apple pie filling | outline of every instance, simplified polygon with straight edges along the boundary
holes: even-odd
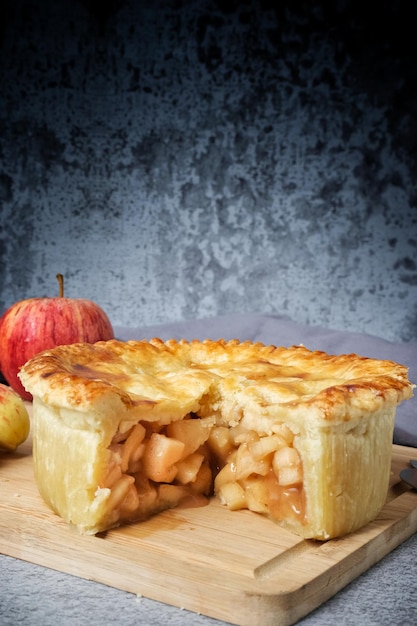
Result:
[[[214,492],[223,504],[232,510],[246,508],[259,513],[266,514],[277,520],[295,518],[302,523],[305,515],[302,462],[294,443],[294,436],[291,430],[283,424],[275,425],[274,433],[263,436],[238,424],[230,428],[217,424],[215,416],[199,418],[196,414],[189,414],[182,420],[165,425],[152,422],[140,422],[125,433],[117,432],[108,449],[107,469],[96,494],[102,497],[107,494],[107,511],[112,524],[147,518],[159,510],[181,506],[200,506],[207,503],[207,498]]]

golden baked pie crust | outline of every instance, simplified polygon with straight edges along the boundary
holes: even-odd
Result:
[[[175,506],[177,496],[170,495],[184,488],[186,477],[151,481],[145,470],[152,466],[151,451],[179,430],[171,426],[184,420],[200,418],[210,436],[185,459],[179,459],[174,472],[188,472],[194,462],[203,464],[195,484],[201,482],[201,492],[207,492],[207,481],[200,480],[200,474],[212,471],[216,494],[234,509],[243,506],[268,515],[301,536],[324,539],[353,531],[374,518],[384,503],[390,473],[391,445],[396,407],[413,394],[405,366],[392,362],[349,355],[330,355],[300,346],[286,348],[239,341],[116,341],[61,346],[36,356],[21,369],[21,381],[34,397],[34,469],[41,494],[55,511],[83,532],[95,533],[127,521],[145,518],[168,506]],[[130,468],[122,473],[116,462],[127,446],[123,447],[124,433],[130,434],[136,426],[137,449],[147,450]],[[285,487],[276,484],[275,462],[289,470],[294,456],[301,477]],[[258,458],[257,451],[290,434],[280,453],[276,449]],[[232,452],[217,451],[216,435],[233,437]],[[106,487],[110,464],[119,478],[115,489]],[[116,491],[129,486],[129,496],[123,505],[117,502]],[[287,509],[281,503],[284,497],[291,502]],[[126,514],[120,513],[120,506],[131,510]],[[133,485],[139,495],[135,501]]]

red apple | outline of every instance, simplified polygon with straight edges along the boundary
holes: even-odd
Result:
[[[102,340],[108,340],[114,338],[113,328],[105,312],[95,302],[84,299],[77,299],[64,297],[63,290],[63,276],[58,273],[57,278],[60,285],[60,293],[58,297],[44,297],[32,298],[15,303],[4,313],[0,320],[0,370],[3,376],[10,386],[25,400],[32,400],[32,396],[25,390],[17,375],[20,367],[39,352],[60,345],[82,342],[91,343]]]

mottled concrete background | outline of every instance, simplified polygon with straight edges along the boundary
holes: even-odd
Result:
[[[392,340],[417,340],[417,85],[413,2],[381,2],[373,15],[364,1],[185,1],[3,0],[1,5],[0,186],[0,312],[22,297],[57,294],[56,272],[65,274],[67,296],[92,298],[106,310],[115,325],[147,325],[234,312],[282,313],[299,322],[370,333]]]

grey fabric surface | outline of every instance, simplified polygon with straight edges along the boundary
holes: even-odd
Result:
[[[0,626],[7,626],[81,626],[105,626],[115,624],[122,626],[146,625],[151,626],[213,626],[222,622],[127,593],[100,584],[57,572],[5,556],[0,556]],[[337,332],[320,328],[303,327],[279,316],[261,315],[234,315],[218,318],[143,328],[115,328],[117,336],[123,339],[149,338],[156,335],[162,338],[232,338],[247,339],[280,345],[303,344],[312,349],[320,349],[335,353],[356,352],[365,356],[394,359],[410,366],[410,378],[417,380],[416,344],[394,344],[375,337]],[[399,626],[411,626],[417,622],[417,535],[414,535],[325,603],[299,622],[305,626]],[[416,403],[413,399],[398,416],[396,435],[399,442],[415,446],[417,442]]]

